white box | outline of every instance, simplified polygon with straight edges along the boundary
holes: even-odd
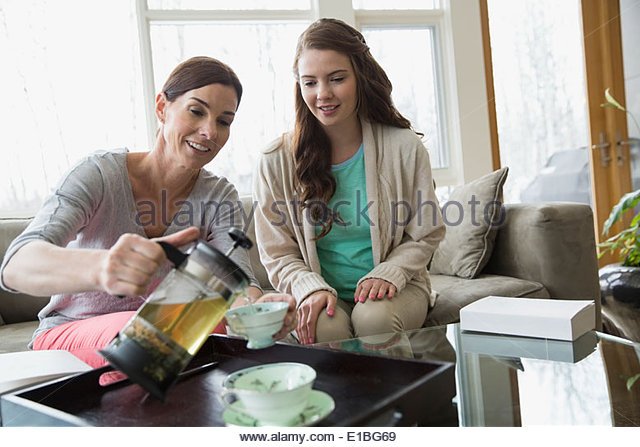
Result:
[[[460,310],[460,326],[463,331],[472,331],[572,341],[589,331],[595,329],[595,304],[593,300],[566,300],[489,296],[468,305]]]

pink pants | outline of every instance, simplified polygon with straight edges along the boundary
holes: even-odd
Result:
[[[33,350],[66,350],[93,368],[98,368],[106,365],[107,361],[97,352],[113,340],[118,333],[135,313],[135,311],[127,311],[107,314],[71,322],[57,326],[37,336],[33,346]],[[223,322],[214,329],[213,333],[227,333]]]

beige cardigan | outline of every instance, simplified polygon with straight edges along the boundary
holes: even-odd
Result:
[[[446,232],[433,186],[433,181],[428,153],[418,137],[412,130],[374,124],[362,121],[368,212],[370,222],[374,268],[359,281],[369,278],[380,278],[393,284],[399,293],[410,282],[422,288],[430,297],[430,304],[434,304],[435,294],[431,294],[431,289],[427,266],[434,252]],[[312,293],[323,289],[337,293],[322,277],[314,239],[316,233],[306,207],[303,212],[294,187],[294,162],[292,150],[292,136],[289,132],[274,141],[262,152],[254,185],[254,198],[258,204],[255,214],[256,237],[261,260],[265,267],[272,285],[281,292],[292,294],[299,303]]]

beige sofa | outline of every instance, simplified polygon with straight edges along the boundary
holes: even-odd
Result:
[[[439,325],[457,321],[460,308],[480,298],[490,295],[576,299],[592,299],[596,301],[598,316],[598,327],[600,327],[600,297],[592,213],[588,206],[580,204],[558,203],[541,204],[511,204],[505,206],[506,220],[498,231],[494,248],[489,262],[478,277],[470,279],[444,275],[432,275],[433,288],[440,293],[435,307],[431,309],[425,325]],[[37,323],[37,313],[49,299],[0,291],[0,353],[25,350]],[[28,223],[28,219],[0,219],[0,260],[11,241],[17,236]],[[271,288],[266,273],[260,263],[255,246],[251,251],[251,260],[257,278],[264,288]],[[254,240],[253,225],[249,224],[248,235]],[[246,197],[243,201],[246,208],[251,206],[251,199]]]

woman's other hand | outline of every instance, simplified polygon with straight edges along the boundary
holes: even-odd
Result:
[[[150,240],[139,235],[127,233],[120,236],[116,243],[104,254],[98,273],[98,283],[101,290],[113,295],[135,296],[144,294],[149,283],[157,271],[166,260],[166,256],[158,241],[164,241],[176,246],[180,246],[193,241],[199,237],[199,229],[195,227],[190,227],[171,235]]]
[[[354,301],[364,303],[367,299],[380,300],[386,297],[391,300],[398,289],[392,284],[384,280],[375,278],[370,278],[361,282],[358,286],[354,294]]]
[[[326,313],[331,318],[334,314],[337,301],[337,297],[332,293],[327,291],[318,291],[308,296],[300,305],[298,309],[298,321],[296,330],[300,343],[305,344],[309,344],[314,343],[316,328],[318,317],[322,311],[326,308]]]
[[[297,319],[296,316],[296,302],[292,295],[277,293],[268,293],[261,296],[255,303],[268,302],[284,302],[288,303],[288,308],[283,322],[283,326],[278,333],[274,335],[274,339],[278,340],[283,338],[296,328]]]

